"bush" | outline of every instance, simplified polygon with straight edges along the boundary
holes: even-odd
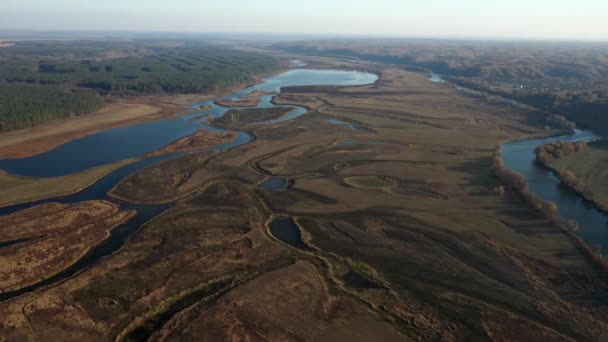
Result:
[[[540,146],[536,148],[536,159],[544,165],[548,164],[555,159],[559,159],[571,154],[583,151],[587,149],[588,143],[584,141],[578,142],[558,142],[546,144]]]
[[[573,172],[569,170],[567,170],[560,173],[559,177],[561,181],[568,185],[575,187],[579,184],[577,184],[577,179]]]

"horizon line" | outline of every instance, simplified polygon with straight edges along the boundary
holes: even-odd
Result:
[[[375,33],[371,34],[355,33],[330,33],[279,32],[261,31],[242,32],[236,31],[232,32],[228,31],[173,31],[151,30],[141,30],[137,29],[129,30],[95,29],[44,29],[4,28],[0,28],[0,40],[9,41],[12,37],[2,37],[2,35],[7,33],[49,36],[60,34],[68,34],[72,35],[85,34],[106,34],[129,35],[147,34],[154,35],[209,35],[232,36],[262,36],[305,38],[322,38],[333,39],[337,38],[360,39],[397,39],[430,40],[465,41],[508,42],[544,42],[549,43],[553,42],[570,43],[608,43],[608,38],[603,39],[593,38],[586,39],[582,38],[564,37],[564,38],[533,36],[528,37],[514,36],[488,36],[450,35],[428,35],[393,33]]]

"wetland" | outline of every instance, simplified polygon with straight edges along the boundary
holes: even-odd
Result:
[[[527,339],[578,340],[600,339],[608,328],[603,300],[607,292],[602,273],[579,252],[561,229],[509,190],[501,195],[492,190],[501,184],[491,169],[493,155],[500,144],[507,165],[527,165],[534,140],[560,131],[545,131],[543,118],[530,111],[461,92],[444,82],[430,82],[425,75],[390,66],[354,60],[299,56],[301,63],[318,69],[292,69],[224,97],[226,101],[252,101],[234,109],[218,105],[215,98],[191,103],[192,112],[180,117],[100,132],[32,157],[0,161],[0,168],[20,177],[64,177],[112,163],[128,160],[78,192],[0,208],[0,222],[10,222],[11,230],[1,230],[0,258],[26,252],[34,262],[26,266],[13,263],[1,293],[0,335],[8,339],[157,340],[266,338],[272,340],[338,340],[361,336],[387,341],[449,339],[456,340],[489,339],[497,334]],[[62,235],[81,244],[48,255],[37,250],[54,251]],[[511,163],[507,149],[521,150],[523,157]],[[42,222],[56,222],[43,232],[34,228]],[[73,220],[56,220],[59,214]]]

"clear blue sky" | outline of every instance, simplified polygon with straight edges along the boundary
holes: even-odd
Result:
[[[299,0],[49,0],[0,0],[0,29],[67,30],[161,31],[166,32],[247,32],[374,35],[413,36],[520,38],[608,40],[608,0]]]

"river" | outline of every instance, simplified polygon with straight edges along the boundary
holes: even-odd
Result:
[[[206,124],[210,118],[224,115],[230,109],[214,104],[211,99],[190,105],[194,109],[210,105],[209,109],[177,118],[111,129],[67,143],[48,152],[22,159],[0,160],[0,168],[17,175],[35,177],[53,177],[66,175],[86,170],[93,167],[134,157],[139,157],[163,147],[178,139],[192,134],[199,130],[205,130],[213,132],[226,132],[222,129]],[[74,275],[89,267],[103,257],[116,251],[146,222],[168,209],[172,205],[136,205],[119,202],[109,197],[107,193],[124,178],[144,167],[182,155],[184,153],[173,153],[140,160],[122,167],[97,180],[94,184],[74,194],[0,208],[0,215],[5,215],[45,203],[54,202],[67,204],[90,200],[103,200],[117,202],[126,210],[136,210],[137,214],[132,220],[114,229],[108,239],[94,248],[72,266],[57,274],[34,285],[15,291],[0,294],[0,302],[58,282]],[[262,83],[243,89],[226,97],[235,100],[253,91],[280,92],[282,87],[304,85],[342,85],[346,86],[370,84],[377,80],[377,75],[365,72],[328,70],[295,69],[278,75],[264,79]],[[238,132],[237,136],[232,142],[209,147],[202,150],[227,150],[252,142],[252,136],[247,132]],[[307,108],[287,105],[293,110],[278,119],[258,124],[269,124],[292,120],[307,113]],[[258,106],[248,108],[273,108],[272,95],[262,95]]]
[[[540,145],[560,141],[589,141],[595,137],[591,131],[576,130],[573,134],[555,137],[532,139],[507,143],[501,146],[500,152],[506,167],[524,176],[528,183],[529,189],[545,200],[550,200],[556,203],[563,218],[576,220],[580,228],[578,234],[589,244],[593,246],[600,246],[604,251],[608,250],[608,215],[599,209],[569,187],[564,185],[552,171],[536,163],[534,150]]]
[[[506,143],[501,146],[500,152],[507,168],[520,174],[526,179],[530,190],[540,196],[543,200],[555,202],[559,208],[560,214],[563,218],[576,220],[580,228],[578,235],[592,246],[600,246],[604,251],[608,250],[608,215],[599,209],[570,188],[561,183],[558,177],[550,170],[536,163],[535,148],[541,145],[559,141],[569,142],[582,141],[589,141],[595,138],[593,132],[586,130],[575,130],[572,134],[559,136],[524,140]],[[433,74],[429,79],[434,82],[446,83],[441,75]],[[504,99],[508,104],[519,106],[526,106],[510,99]],[[474,91],[469,89],[457,87],[466,91]]]

